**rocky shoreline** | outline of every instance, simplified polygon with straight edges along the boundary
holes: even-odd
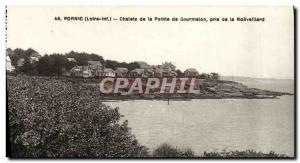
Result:
[[[200,87],[200,94],[162,94],[158,93],[144,94],[133,94],[129,95],[109,94],[104,94],[101,96],[104,101],[107,100],[109,101],[114,100],[143,100],[180,100],[201,99],[223,99],[227,98],[236,99],[272,99],[277,98],[284,95],[293,95],[292,93],[284,92],[280,92],[265,90],[254,88],[250,88],[240,83],[232,81],[218,80],[203,80]]]

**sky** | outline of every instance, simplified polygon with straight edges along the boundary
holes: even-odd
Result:
[[[7,48],[33,48],[41,54],[64,53],[71,51],[94,53],[101,55],[106,59],[129,62],[136,61],[145,61],[150,64],[160,64],[165,61],[170,61],[183,71],[188,68],[195,68],[200,72],[217,72],[222,75],[229,76],[241,76],[263,78],[294,79],[294,36],[293,7],[287,7],[198,7],[189,6],[181,7],[160,7],[156,6],[150,7],[139,7],[135,6],[119,7],[108,6],[104,7],[52,6],[45,7],[39,6],[32,7],[28,6],[8,6],[7,23]],[[175,17],[179,18],[200,17],[209,19],[215,17],[219,18],[228,17],[265,17],[265,22],[240,22],[236,21],[200,22],[185,22],[181,21],[173,22],[154,21],[150,22],[96,21],[92,22],[78,21],[54,21],[58,15],[62,18],[74,16],[101,17],[111,16],[115,18],[124,17]]]

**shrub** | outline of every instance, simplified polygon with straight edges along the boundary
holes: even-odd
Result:
[[[288,155],[275,153],[274,151],[270,151],[269,153],[264,153],[260,151],[258,152],[252,149],[253,150],[249,150],[237,151],[238,150],[232,151],[228,151],[224,150],[222,151],[204,152],[204,153],[200,155],[196,155],[190,148],[184,149],[177,148],[167,144],[161,144],[160,146],[156,148],[153,152],[153,157],[158,157],[165,158],[163,157],[170,158],[188,158],[192,157],[207,158],[260,158],[258,157],[267,158],[287,157],[289,157]]]
[[[289,157],[286,155],[282,154],[278,154],[273,151],[271,151],[268,153],[264,153],[260,151],[258,152],[252,149],[253,150],[237,151],[228,151],[224,150],[221,152],[216,151],[212,152],[204,152],[202,156],[202,157],[219,158],[247,158],[247,157],[251,158],[256,157],[254,158],[261,157],[267,157],[271,158],[282,157]]]
[[[101,104],[98,90],[92,89],[76,84],[51,78],[20,76],[15,77],[7,76],[7,87],[10,137],[11,157],[145,157],[148,153],[147,148],[139,144],[135,137],[131,134],[127,121],[120,122],[120,115],[117,108],[112,108],[108,106]]]
[[[153,151],[153,157],[195,157],[194,152],[190,149],[180,149],[176,147],[173,147],[167,144],[163,144],[161,145]]]

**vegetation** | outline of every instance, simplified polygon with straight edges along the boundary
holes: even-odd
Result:
[[[105,61],[102,56],[92,53],[92,54],[81,52],[76,52],[72,51],[70,52],[65,54],[64,56],[67,58],[74,58],[76,61],[78,65],[87,65],[89,60],[90,61],[92,60],[95,61],[99,61],[103,64],[105,64]]]
[[[12,65],[16,67],[17,65],[18,60],[21,58],[28,58],[32,55],[38,52],[36,52],[36,51],[30,48],[26,50],[20,49],[22,48],[17,48],[13,50],[9,48],[5,50],[7,51],[6,52],[9,57],[10,57],[12,64]]]
[[[146,147],[139,144],[135,137],[131,134],[127,121],[121,122],[120,119],[121,116],[117,109],[101,104],[97,90],[92,89],[76,84],[51,78],[40,77],[18,76],[16,77],[8,76],[7,81],[9,121],[11,157],[144,157],[148,156],[148,151]]]
[[[124,62],[120,62],[112,60],[106,60],[105,65],[106,68],[110,68],[115,69],[118,67],[124,67],[128,69],[130,71],[137,68],[140,68],[140,64],[139,66],[138,62],[132,62],[128,63]]]
[[[92,54],[81,52],[77,52],[71,51],[65,54],[56,54],[58,53],[47,55],[41,56],[38,61],[32,63],[30,57],[34,55],[39,55],[35,50],[31,49],[24,50],[19,48],[13,50],[9,48],[5,51],[11,60],[11,64],[16,68],[17,73],[22,73],[30,75],[58,76],[62,74],[62,70],[69,70],[76,65],[82,66],[83,65],[87,65],[89,61],[100,61],[105,67],[110,68],[116,69],[118,67],[124,67],[132,70],[136,68],[140,68],[140,65],[136,62],[131,62],[129,63],[110,60],[104,60],[103,57],[93,53]],[[18,64],[19,59],[24,59],[23,65]],[[77,62],[70,61],[66,58],[74,58]]]
[[[176,72],[178,77],[184,77],[184,73],[179,69],[178,69],[174,72]]]
[[[237,151],[228,151],[224,150],[221,152],[216,151],[212,152],[204,152],[202,156],[200,157],[218,158],[249,158],[253,157],[257,158],[258,157],[269,158],[284,157],[288,157],[287,155],[283,154],[278,154],[273,151],[271,151],[268,153],[264,153],[260,151],[258,152],[254,150]]]
[[[285,157],[289,157],[286,155],[282,154],[278,154],[273,151],[271,151],[268,153],[264,153],[260,151],[258,152],[254,150],[234,151],[228,151],[224,150],[220,152],[219,151],[209,152],[204,152],[204,153],[200,155],[196,155],[192,150],[188,148],[186,149],[181,149],[177,147],[174,147],[170,145],[166,144],[162,144],[154,150],[152,155],[153,157],[172,158],[179,158],[177,157],[188,158],[198,157],[201,158],[261,158],[272,158]]]
[[[41,57],[37,63],[36,70],[37,70],[39,74],[46,76],[61,75],[62,75],[62,69],[70,70],[70,69],[76,65],[77,64],[73,62],[69,62],[66,57],[66,56],[58,54],[54,54],[52,55],[45,55],[42,57]]]
[[[91,53],[91,54],[83,52],[77,52],[71,51],[65,54],[60,54],[56,53],[52,54],[46,54],[42,56],[39,55],[38,52],[30,48],[25,50],[18,48],[13,50],[9,48],[5,51],[11,60],[11,64],[16,68],[16,73],[23,73],[29,75],[57,76],[62,75],[63,70],[69,70],[76,65],[81,66],[88,65],[88,61],[100,61],[106,68],[110,68],[115,69],[118,67],[122,67],[126,68],[130,71],[137,68],[145,67],[151,68],[153,67],[145,62],[132,62],[128,63],[124,62],[120,62],[113,60],[106,60],[101,56],[97,54]],[[184,72],[183,72],[170,62],[165,62],[158,67],[165,69],[170,69],[176,72],[178,77],[184,77]],[[218,79],[221,77],[216,73],[212,73],[208,74],[204,73],[199,75],[199,78],[204,79]],[[36,55],[40,56],[39,61],[32,61],[31,57]],[[24,59],[24,62],[22,64],[18,64],[19,59]],[[70,61],[66,58],[74,58],[77,62]]]
[[[195,156],[194,152],[190,149],[182,149],[175,147],[173,147],[167,144],[163,144],[161,145],[153,151],[153,155],[151,156],[156,157],[195,157]]]

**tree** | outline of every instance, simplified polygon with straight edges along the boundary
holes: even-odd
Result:
[[[117,68],[119,63],[116,61],[110,60],[106,60],[105,63],[105,67],[108,68],[116,69]]]
[[[176,72],[178,77],[184,77],[184,73],[181,73],[183,72],[179,69],[178,69],[174,72]]]
[[[137,68],[140,68],[140,64],[139,66],[138,62],[129,62],[131,63],[121,62],[121,63],[117,61],[111,60],[106,60],[105,63],[105,67],[108,68],[116,69],[118,67],[122,67],[126,68],[130,71]]]
[[[6,52],[9,57],[10,57],[12,65],[17,68],[18,67],[17,63],[19,59],[23,58],[24,60],[29,59],[32,54],[39,54],[36,51],[30,48],[26,50],[20,49],[22,48],[17,48],[13,50],[9,48],[5,50],[7,51]]]
[[[90,60],[95,61],[99,61],[103,64],[105,64],[105,61],[102,56],[96,55],[98,54],[92,54],[94,53],[90,54]]]
[[[183,157],[196,157],[196,156],[193,151],[189,148],[185,149],[180,149],[176,147],[170,146],[172,145],[167,144],[163,143],[165,144],[162,144],[153,151],[153,157],[164,157],[168,158]]]
[[[220,75],[218,73],[212,72],[211,75],[211,79],[215,80],[219,80],[220,79]]]
[[[80,53],[72,51],[68,53],[65,55],[67,58],[75,58],[75,61],[76,59],[78,65],[87,65],[89,60],[90,60],[90,58],[89,54],[85,53]]]
[[[140,64],[139,66],[138,62],[131,62],[127,65],[126,69],[127,67],[129,71],[133,70],[134,69],[140,68]]]
[[[87,65],[88,63],[88,61],[100,61],[103,65],[105,62],[103,58],[103,57],[93,53],[91,54],[86,53],[82,52],[76,52],[72,51],[70,52],[66,54],[65,53],[66,58],[74,58],[77,62],[78,65]]]
[[[55,54],[51,54],[53,55],[45,55],[39,59],[38,63],[37,64],[37,71],[42,75],[47,76],[58,75],[62,75],[62,69],[66,69],[68,70],[74,66],[75,66],[75,63],[69,62],[66,57],[65,55]]]
[[[35,67],[30,61],[29,58],[25,58],[23,65],[19,68],[19,71],[24,73],[27,74],[33,75],[37,74],[37,70],[36,72]]]
[[[199,75],[199,78],[202,79],[209,79],[210,77],[210,75],[206,73],[203,73]]]

